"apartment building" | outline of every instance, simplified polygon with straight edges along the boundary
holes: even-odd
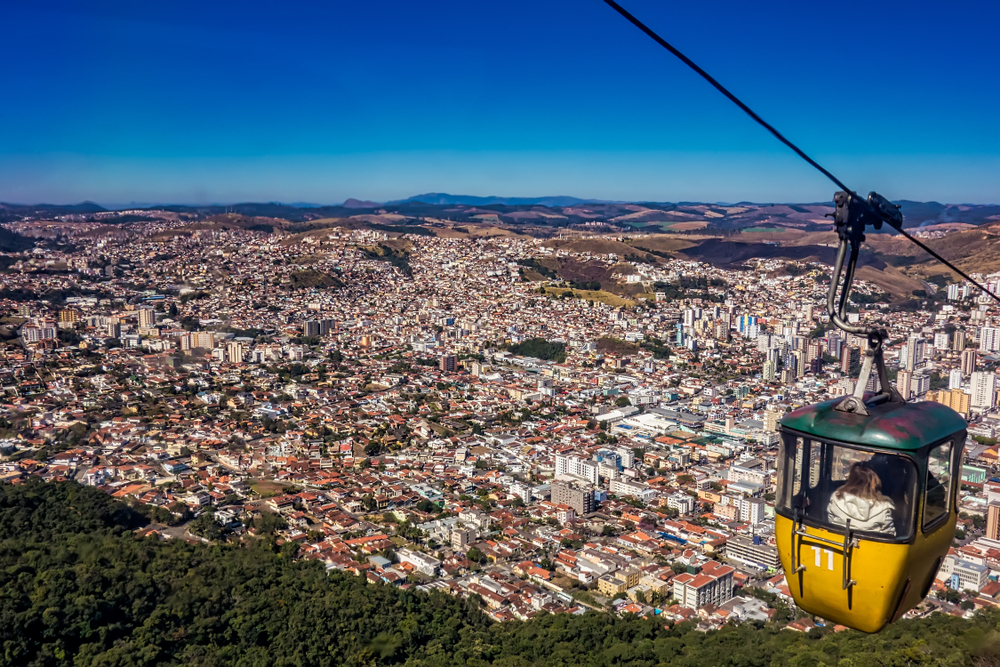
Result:
[[[673,581],[673,596],[680,606],[692,609],[697,609],[708,604],[719,606],[732,599],[733,578],[734,568],[714,561],[708,561],[697,574],[683,573],[677,576]]]

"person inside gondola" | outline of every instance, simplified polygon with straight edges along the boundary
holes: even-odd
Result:
[[[867,462],[858,462],[851,465],[846,482],[832,494],[827,510],[828,520],[835,525],[846,526],[849,519],[851,530],[875,532],[893,536],[896,534],[894,516],[894,501],[882,494],[882,483],[880,477]]]
[[[896,528],[896,535],[905,535],[909,533],[910,516],[914,490],[913,478],[915,474],[915,470],[912,465],[904,464],[898,457],[883,453],[877,453],[867,463],[877,475],[882,484],[882,493],[889,498],[893,505],[893,517]]]

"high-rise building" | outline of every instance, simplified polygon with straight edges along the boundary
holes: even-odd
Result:
[[[842,349],[844,345],[844,339],[832,332],[827,334],[826,339],[826,349],[830,355],[839,358],[841,357]]]
[[[776,432],[778,429],[778,425],[783,414],[780,410],[768,408],[764,414],[764,420],[765,430],[772,432]]]
[[[738,325],[738,330],[746,336],[749,332],[751,327],[757,327],[757,316],[741,315],[738,319],[737,323]],[[756,338],[756,333],[752,336]]]
[[[949,334],[945,332],[935,333],[933,346],[937,350],[946,350],[950,349],[950,339]]]
[[[953,333],[952,350],[958,352],[964,351],[966,347],[966,335],[964,330],[957,330]]]
[[[144,308],[139,308],[138,315],[138,324],[140,328],[151,328],[155,326],[156,319],[155,312],[152,308]]]
[[[232,363],[241,363],[243,360],[245,351],[242,341],[229,341],[226,346],[226,356],[228,361]]]
[[[214,335],[210,332],[193,332],[191,335],[191,348],[200,348],[208,350],[212,349],[214,346]]]
[[[979,331],[979,349],[985,352],[995,352],[1000,351],[1000,328],[992,327],[981,327]]]
[[[554,481],[551,485],[551,502],[558,505],[562,504],[573,508],[578,516],[584,515],[593,512],[595,508],[594,494],[592,489],[569,482],[561,481]]]
[[[950,300],[960,300],[961,287],[958,283],[948,285],[947,290],[947,298]]]
[[[987,516],[986,535],[989,540],[996,540],[1000,539],[1000,502],[994,501],[989,503],[988,508]]]
[[[823,350],[821,342],[811,342],[806,347],[806,364],[810,363],[816,359],[821,359],[823,355]]]
[[[802,377],[806,374],[807,366],[806,352],[803,350],[794,350],[792,354],[794,358],[795,370],[796,377]]]
[[[322,334],[320,320],[307,320],[303,326],[303,335],[306,337],[320,337]]]
[[[904,369],[913,372],[923,359],[923,351],[924,343],[923,339],[912,334],[908,339],[905,349]]]
[[[26,344],[32,344],[37,343],[42,339],[41,334],[41,329],[35,325],[31,324],[24,326],[21,330],[21,337]]]
[[[971,375],[975,370],[977,363],[977,351],[974,349],[967,349],[962,352],[961,359],[960,369],[963,375]]]
[[[930,377],[928,373],[924,372],[914,373],[911,379],[911,395],[915,397],[924,396],[930,388]]]
[[[762,498],[746,497],[740,498],[740,521],[754,525],[762,523],[765,519],[765,502]]]
[[[763,365],[763,380],[767,382],[771,382],[775,381],[776,373],[776,363],[772,361],[766,361]]]
[[[913,375],[911,371],[907,370],[899,370],[897,375],[896,386],[898,391],[904,400],[908,400],[912,395],[912,381]]]
[[[121,328],[120,321],[116,318],[112,318],[108,320],[107,327],[107,335],[112,338],[119,338],[121,335]]]
[[[971,399],[970,403],[972,408],[991,408],[995,405],[996,377],[993,372],[972,372],[970,383],[971,393]]]
[[[441,355],[440,362],[440,368],[441,372],[454,372],[457,367],[457,357],[451,354]]]
[[[950,390],[932,391],[928,392],[926,396],[927,400],[938,402],[950,408],[963,415],[968,415],[970,404],[970,396],[959,388]]]
[[[949,374],[949,384],[948,386],[949,390],[960,389],[962,385],[963,378],[963,374],[961,369],[952,369]]]
[[[854,375],[859,371],[861,363],[861,353],[859,347],[850,346],[846,346],[842,348],[841,359],[841,372],[847,375]]]
[[[64,309],[59,311],[59,324],[75,324],[79,317],[77,311],[72,309]]]

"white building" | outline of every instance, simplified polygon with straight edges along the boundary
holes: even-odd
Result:
[[[634,454],[632,450],[626,447],[619,447],[614,450],[620,457],[620,464],[623,469],[632,468],[634,461]]]
[[[509,488],[509,492],[513,495],[519,498],[526,504],[530,504],[531,498],[531,489],[528,485],[518,482],[514,482]]]
[[[910,383],[910,396],[924,396],[930,388],[930,378],[928,374],[924,373],[917,373],[912,376]]]
[[[668,508],[677,510],[682,515],[691,513],[694,509],[695,501],[691,496],[681,492],[677,492],[667,497],[667,506]]]
[[[746,497],[740,498],[739,508],[741,521],[754,525],[761,523],[765,520],[765,511],[766,503],[762,498]]]
[[[937,574],[936,578],[952,589],[957,591],[972,590],[978,593],[988,582],[989,567],[963,560],[952,554],[945,557]]]
[[[976,371],[971,374],[970,386],[971,390],[971,397],[970,404],[972,408],[988,409],[993,407],[996,387],[996,377],[994,373],[990,372],[986,372]]]
[[[954,389],[961,389],[962,386],[963,376],[961,369],[956,368],[951,371],[949,375],[949,390]]]
[[[419,573],[435,578],[438,574],[440,566],[440,561],[428,555],[404,548],[397,551],[397,556],[400,562],[411,564]]]
[[[610,484],[610,492],[618,496],[630,497],[634,497],[647,504],[655,495],[655,491],[646,485],[637,483],[620,480],[612,480]]]
[[[599,467],[597,463],[593,461],[574,456],[557,455],[555,463],[555,474],[557,477],[561,475],[567,475],[584,480],[595,486],[599,484]]]
[[[751,468],[735,465],[729,468],[727,476],[728,481],[733,482],[738,482],[745,481],[754,483],[762,486],[766,486],[769,480],[769,476],[768,471],[758,468]]]
[[[979,336],[980,342],[979,349],[985,352],[995,352],[1000,351],[1000,328],[992,327],[981,327],[979,331]]]

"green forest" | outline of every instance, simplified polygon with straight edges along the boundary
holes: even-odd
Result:
[[[327,572],[316,562],[294,560],[295,544],[280,545],[270,536],[248,546],[208,546],[136,536],[134,530],[146,523],[142,508],[131,508],[96,490],[70,482],[48,484],[35,480],[19,485],[0,484],[0,665],[132,666],[137,665],[245,666],[249,667],[410,665],[415,666],[467,665],[722,666],[832,665],[843,666],[966,665],[973,667],[1000,665],[1000,614],[990,611],[968,621],[940,615],[924,620],[899,622],[878,635],[818,630],[803,634],[750,624],[704,633],[685,623],[669,629],[657,621],[592,612],[582,616],[547,614],[528,622],[493,623],[481,612],[479,601],[366,584],[363,578]]]

